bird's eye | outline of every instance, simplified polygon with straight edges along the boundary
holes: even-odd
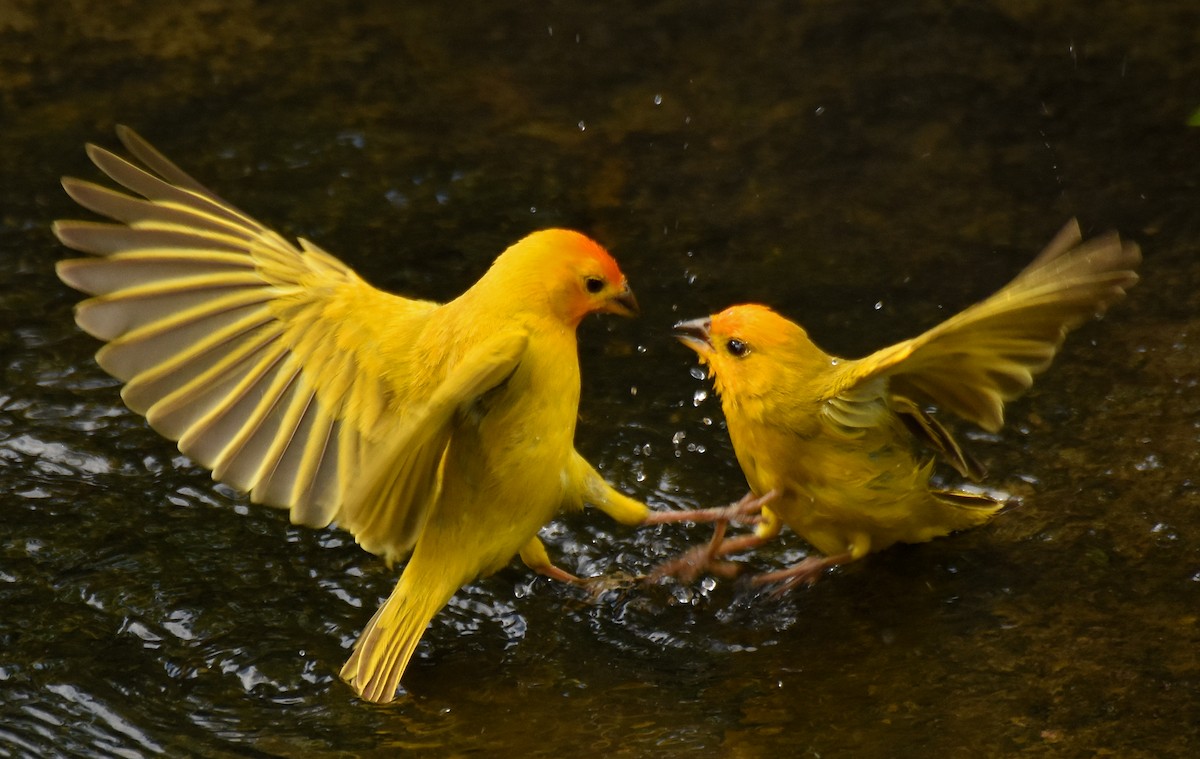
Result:
[[[732,338],[726,343],[726,347],[729,353],[736,357],[744,357],[749,351],[749,346],[744,342],[736,338]]]
[[[585,287],[587,291],[592,294],[596,294],[602,291],[604,287],[604,283],[602,279],[595,277],[587,277],[585,280]]]

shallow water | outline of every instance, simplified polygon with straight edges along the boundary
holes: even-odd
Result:
[[[1191,756],[1200,734],[1200,496],[1197,492],[1200,188],[1200,130],[1184,126],[1200,103],[1194,3],[1040,2],[542,4],[306,3],[294,8],[232,0],[177,3],[0,2],[0,343],[0,487],[6,507],[0,554],[0,756],[308,756],[473,755],[956,756]],[[50,220],[79,214],[56,184],[63,173],[94,178],[81,144],[115,145],[113,123],[128,123],[217,191],[278,230],[316,240],[382,287],[444,300],[468,286],[505,245],[536,228],[563,224],[592,233],[619,258],[643,305],[642,319],[587,322],[581,336],[584,389],[578,445],[616,483],[664,508],[726,503],[744,490],[710,387],[695,375],[692,355],[667,337],[671,323],[748,299],[770,303],[802,323],[827,350],[854,356],[919,332],[1004,283],[1073,215],[1089,234],[1115,228],[1144,246],[1143,282],[1101,322],[1082,327],[1028,396],[1011,406],[1001,435],[968,435],[994,486],[1021,495],[1024,504],[984,529],[875,555],[781,601],[723,579],[590,598],[513,566],[462,591],[428,631],[394,705],[362,704],[335,676],[355,637],[396,576],[339,531],[307,531],[213,483],[125,408],[69,315],[76,296],[54,278]],[[544,532],[552,554],[577,573],[639,572],[707,537],[706,528],[628,529],[589,513],[558,521]],[[804,554],[793,536],[747,560],[756,568],[777,567]]]

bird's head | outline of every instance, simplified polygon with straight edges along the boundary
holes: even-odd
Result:
[[[498,260],[495,268],[514,272],[512,297],[538,297],[532,290],[538,290],[552,312],[571,326],[575,326],[587,315],[593,313],[610,313],[632,317],[640,311],[636,299],[614,258],[599,244],[579,232],[561,229],[549,229],[532,233],[509,248]],[[519,280],[535,287],[521,288]]]
[[[784,374],[802,368],[805,361],[820,353],[802,328],[764,305],[745,304],[731,307],[709,317],[681,322],[675,325],[674,334],[683,344],[696,351],[702,363],[709,365],[717,390],[725,397],[764,394],[781,383]]]

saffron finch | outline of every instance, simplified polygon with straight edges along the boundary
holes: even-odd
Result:
[[[615,260],[599,245],[578,232],[552,229],[532,233],[503,252],[473,286],[445,305],[375,290],[335,257],[303,238],[295,245],[217,197],[126,127],[118,137],[141,166],[92,144],[86,149],[94,164],[132,195],[68,177],[62,184],[81,206],[116,222],[58,221],[53,229],[64,245],[92,257],[60,261],[56,269],[63,282],[90,295],[75,311],[78,325],[107,344],[96,354],[100,366],[123,382],[124,402],[218,480],[249,493],[253,501],[288,509],[292,522],[319,528],[336,521],[365,548],[391,562],[409,557],[398,584],[364,629],[340,675],[366,700],[390,701],[428,623],[462,585],[501,568],[517,553],[534,568],[559,579],[575,579],[552,565],[535,532],[563,509],[590,503],[628,524],[647,518],[646,506],[612,489],[572,447],[580,390],[575,327],[590,313],[635,314],[637,302]]]
[[[761,508],[761,520],[753,533],[725,539],[723,523],[712,543],[664,569],[664,573],[691,573],[723,556],[754,548],[776,536],[786,524],[819,552],[791,567],[757,577],[757,583],[783,582],[780,592],[797,584],[814,582],[824,570],[899,543],[918,543],[987,522],[1006,504],[988,495],[930,486],[933,461],[913,446],[919,441],[938,453],[964,476],[974,479],[983,474],[946,428],[926,408],[934,405],[994,433],[1002,427],[1004,404],[1028,390],[1035,374],[1047,369],[1069,330],[1102,312],[1138,281],[1139,248],[1111,233],[1083,243],[1078,225],[1072,220],[1028,267],[1000,291],[919,336],[853,361],[831,356],[815,345],[801,327],[763,305],[735,305],[711,317],[676,324],[676,336],[710,368],[738,461]]]

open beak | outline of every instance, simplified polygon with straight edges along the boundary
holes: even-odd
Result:
[[[710,340],[711,320],[708,316],[698,319],[680,322],[674,325],[673,334],[681,342],[703,356],[710,355],[713,347]]]
[[[632,317],[640,314],[640,309],[636,299],[631,289],[627,283],[623,283],[622,289],[610,302],[611,306],[610,311],[615,314]]]

